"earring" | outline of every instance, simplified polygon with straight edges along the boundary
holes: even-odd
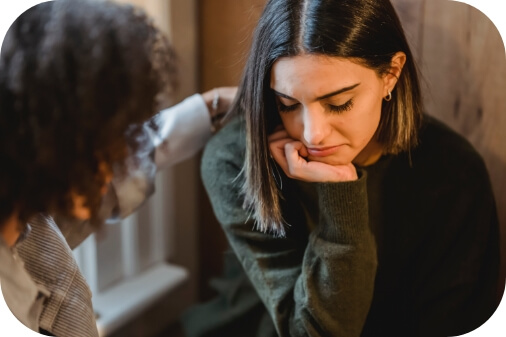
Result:
[[[391,91],[388,91],[388,95],[385,97],[384,98],[385,101],[390,101],[392,99],[392,95]]]

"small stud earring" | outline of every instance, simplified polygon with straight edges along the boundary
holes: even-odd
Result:
[[[385,101],[390,101],[392,99],[392,95],[391,91],[388,91],[388,95],[385,97],[384,98]]]

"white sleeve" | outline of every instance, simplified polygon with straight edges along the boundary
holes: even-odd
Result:
[[[139,136],[140,147],[137,152],[127,159],[127,174],[123,176],[114,176],[112,183],[117,199],[104,200],[103,209],[116,209],[116,214],[112,214],[106,217],[111,220],[117,216],[124,218],[136,210],[154,191],[154,180],[157,171],[189,158],[201,150],[212,134],[210,116],[206,104],[200,94],[194,94],[175,106],[161,111],[144,125],[144,133]],[[117,207],[107,204],[113,202]],[[152,128],[154,123],[157,128]]]
[[[159,170],[182,161],[191,157],[201,150],[207,141],[211,136],[211,121],[207,106],[200,94],[194,94],[173,107],[163,110],[153,118],[153,122],[157,125],[158,129],[153,138],[153,143],[155,147],[155,162],[158,170]]]

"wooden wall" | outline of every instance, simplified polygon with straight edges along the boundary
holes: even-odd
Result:
[[[484,157],[492,179],[501,223],[502,256],[506,257],[506,62],[504,45],[496,28],[486,16],[471,6],[458,2],[443,0],[392,0],[402,21],[423,75],[424,102],[429,113],[438,117],[467,137]],[[241,69],[244,64],[244,53],[248,50],[251,39],[251,31],[262,10],[264,0],[200,0],[200,82],[203,91],[219,85],[236,85],[240,77]],[[208,204],[207,197],[202,195],[203,206],[201,234],[201,247],[202,285],[208,276],[215,274],[220,265],[216,251],[225,246],[225,242]],[[502,281],[506,276],[506,258],[502,262]]]
[[[251,43],[251,35],[265,3],[265,0],[199,0],[200,64],[200,88],[201,92],[220,86],[234,86],[238,85],[247,54]],[[202,300],[208,299],[213,293],[208,286],[209,278],[218,275],[222,268],[223,252],[227,246],[226,240],[220,226],[215,218],[207,196],[201,185],[200,205],[201,213],[199,240],[200,249],[199,254],[200,266],[199,270],[200,294]]]

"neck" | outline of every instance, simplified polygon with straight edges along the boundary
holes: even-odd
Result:
[[[0,235],[9,247],[14,246],[19,237],[20,233],[19,228],[18,212],[14,212],[5,222],[0,225]]]
[[[367,145],[357,156],[353,161],[353,163],[359,166],[363,167],[372,165],[378,161],[381,157],[383,153],[383,146],[373,138]]]

